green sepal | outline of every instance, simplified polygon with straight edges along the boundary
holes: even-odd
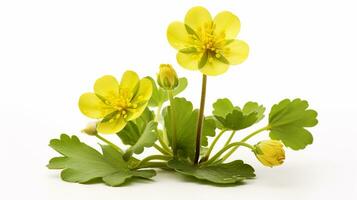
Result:
[[[102,123],[110,121],[112,119],[119,114],[119,110],[118,112],[117,110],[105,116],[101,121]]]
[[[208,60],[208,56],[209,56],[207,51],[205,51],[201,57],[198,63],[198,69],[199,69],[203,68],[206,64]]]
[[[188,34],[196,36],[198,39],[198,34],[196,33],[194,29],[192,29],[189,25],[185,24],[185,28]]]
[[[213,57],[216,57],[214,58],[221,62],[225,64],[229,64],[229,63],[228,59],[221,54],[215,54],[217,55]]]
[[[187,54],[193,53],[197,53],[197,51],[198,53],[197,48],[193,47],[189,47],[181,49],[180,48],[179,52]]]

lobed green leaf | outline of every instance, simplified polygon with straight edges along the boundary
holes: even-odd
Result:
[[[192,103],[183,98],[174,98],[173,103],[174,107],[178,109],[175,110],[175,119],[177,130],[177,148],[181,155],[185,157],[189,157],[192,161],[195,153],[196,130],[197,126],[198,110],[193,108]],[[205,118],[203,126],[202,138],[201,146],[208,146],[207,136],[215,136],[215,128],[216,128],[214,120]],[[165,128],[168,138],[169,142],[171,142],[173,132],[172,127],[172,121],[170,113],[171,111],[171,106],[167,106],[163,111],[164,123]]]
[[[51,140],[49,146],[62,155],[62,157],[56,157],[51,159],[48,165],[48,168],[53,169],[63,169],[61,173],[61,177],[64,181],[82,183],[86,183],[92,180],[98,179],[111,186],[118,186],[122,184],[127,180],[133,177],[143,177],[139,171],[129,169],[128,164],[124,160],[121,153],[110,146],[102,145],[102,154],[91,147],[83,143],[75,136],[71,137],[65,134],[61,134],[60,139],[55,139]],[[153,174],[153,170],[146,172]]]
[[[207,181],[218,184],[233,184],[242,182],[243,180],[255,177],[254,170],[250,165],[244,164],[242,160],[238,160],[228,163],[205,166],[197,166],[190,163],[186,161],[176,160],[172,160],[168,162],[168,166],[178,172],[184,175],[194,177],[198,179]]]
[[[265,108],[257,103],[253,102],[247,102],[242,109],[238,106],[234,106],[229,99],[226,98],[222,99],[218,99],[213,105],[213,114],[217,124],[217,128],[223,129],[234,130],[239,130],[247,128],[260,121],[264,116]]]
[[[308,102],[300,99],[288,100],[290,99],[286,99],[273,106],[269,115],[270,137],[276,140],[281,140],[285,146],[292,148],[294,150],[304,149],[307,145],[312,144],[313,140],[313,136],[311,134],[305,127],[311,127],[315,126],[318,122],[317,117],[317,112],[309,108]]]

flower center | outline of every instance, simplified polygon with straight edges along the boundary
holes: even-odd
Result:
[[[137,104],[133,103],[131,103],[132,97],[132,95],[127,88],[120,88],[118,96],[113,96],[113,98],[109,99],[108,102],[109,105],[117,110],[117,115],[114,117],[118,118],[121,116],[125,119],[128,115],[128,111],[129,113],[130,109],[134,109],[137,108]]]
[[[199,49],[203,52],[207,52],[209,56],[214,56],[218,58],[222,54],[220,54],[223,49],[225,42],[225,37],[224,33],[218,34],[214,33],[215,28],[215,24],[213,23],[207,23],[197,29],[197,36],[193,35],[192,36],[197,47]]]

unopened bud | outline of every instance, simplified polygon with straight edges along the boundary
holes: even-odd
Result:
[[[91,136],[97,135],[98,134],[97,129],[97,122],[91,122],[87,124],[86,128],[83,129],[82,132],[87,134]]]
[[[167,90],[171,90],[177,87],[178,83],[178,79],[176,71],[173,68],[170,64],[161,64],[160,67],[160,69],[157,80],[159,85],[163,88]]]
[[[255,145],[255,149],[254,152],[257,158],[263,165],[271,167],[276,166],[283,164],[283,163],[285,159],[285,152],[283,148],[283,144],[279,141],[275,140],[264,140],[266,141],[262,141]]]

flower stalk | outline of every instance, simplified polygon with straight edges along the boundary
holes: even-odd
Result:
[[[223,134],[227,131],[226,130],[222,130],[215,138],[207,151],[205,155],[201,160],[200,162],[204,162],[208,160],[211,153],[214,147]]]
[[[235,142],[233,143],[232,143],[224,147],[216,154],[210,159],[206,162],[203,164],[207,165],[210,164],[214,162],[218,159],[219,159],[222,154],[223,154],[228,150],[232,148],[235,148],[240,146],[244,146],[252,150],[254,150],[254,147],[251,145],[247,143],[243,142]],[[220,162],[223,162],[221,158]]]
[[[171,90],[169,90],[167,91],[171,109],[170,108],[170,113],[172,121],[172,131],[173,129],[171,144],[173,152],[173,155],[176,156],[177,154],[177,150],[176,146],[177,140],[177,131],[175,115],[176,116],[175,106],[173,102],[174,100],[173,95],[173,91]]]
[[[111,147],[115,149],[122,154],[124,154],[124,151],[118,146],[106,139],[98,134],[95,135],[95,136],[102,141],[106,143],[111,146]]]
[[[243,142],[243,143],[250,139],[252,137],[264,131],[269,130],[269,126],[270,125],[266,126],[255,131],[244,138],[239,142]],[[238,145],[233,148],[220,160],[219,161],[218,163],[222,163],[230,157],[241,145]]]
[[[195,164],[197,165],[199,161],[200,154],[201,140],[202,131],[203,127],[204,115],[204,111],[206,95],[207,83],[207,75],[203,74],[202,79],[202,80],[201,99],[199,113],[197,125],[196,134],[196,145],[194,163]]]

